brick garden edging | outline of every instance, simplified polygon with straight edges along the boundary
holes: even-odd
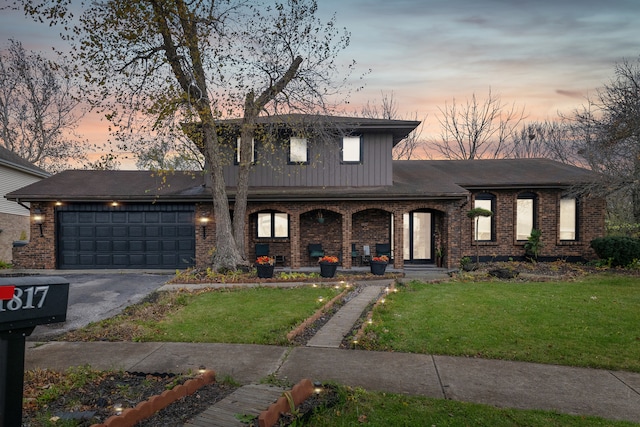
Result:
[[[318,310],[310,317],[304,321],[293,330],[289,332],[286,336],[287,340],[291,341],[298,335],[302,333],[308,326],[312,324],[323,315],[326,311],[330,309],[338,299],[343,297],[350,289],[345,289],[338,295],[332,299],[326,304]]]
[[[297,407],[311,396],[314,391],[314,386],[310,379],[303,379],[293,387],[290,392],[284,392],[282,396],[266,410],[260,413],[258,417],[259,427],[271,427],[277,423],[280,417],[280,414],[291,412],[291,404]]]
[[[159,395],[152,396],[148,400],[138,403],[135,408],[127,408],[119,415],[110,416],[103,424],[95,424],[90,427],[131,427],[141,421],[150,417],[157,412],[165,408],[176,401],[188,395],[191,395],[204,386],[215,383],[215,372],[211,370],[207,370],[201,375],[192,379],[187,380],[184,384],[176,386],[170,390],[166,390]]]

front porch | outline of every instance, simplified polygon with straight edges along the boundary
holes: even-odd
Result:
[[[406,265],[434,266],[443,264],[438,263],[436,248],[448,247],[447,218],[444,206],[390,203],[381,209],[379,202],[374,204],[344,202],[339,204],[329,205],[312,204],[252,203],[248,209],[248,219],[245,243],[247,258],[251,261],[264,254],[276,258],[277,267],[301,271],[317,269],[318,258],[321,254],[338,257],[341,270],[358,271],[369,271],[369,260],[376,256],[387,255],[390,259],[388,271],[403,271]],[[310,249],[321,250],[314,254]]]

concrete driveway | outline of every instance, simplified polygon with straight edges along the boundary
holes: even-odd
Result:
[[[75,271],[63,271],[57,270],[39,274],[43,276],[50,275],[62,276],[69,281],[69,296],[66,322],[55,324],[37,326],[31,336],[26,339],[30,341],[41,341],[50,339],[55,336],[83,327],[90,323],[111,317],[119,313],[128,306],[136,303],[160,287],[173,276],[174,272],[162,271],[149,273],[145,272],[116,270],[112,272],[103,270],[99,272]]]

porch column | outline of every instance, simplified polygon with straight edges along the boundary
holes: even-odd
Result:
[[[350,209],[342,213],[343,216],[342,221],[342,251],[343,255],[342,264],[343,268],[348,269],[352,269],[351,247],[352,225],[352,214]]]
[[[394,211],[393,215],[394,221],[393,220],[394,234],[394,269],[404,269],[404,212],[400,211]]]
[[[300,228],[300,212],[290,214],[290,251],[291,269],[298,269],[301,267]]]

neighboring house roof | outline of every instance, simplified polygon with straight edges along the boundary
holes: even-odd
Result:
[[[545,159],[503,159],[499,160],[467,160],[463,161],[431,160],[394,161],[393,185],[376,187],[269,187],[249,188],[249,199],[254,201],[339,199],[380,200],[408,200],[454,198],[466,197],[469,189],[514,189],[565,188],[571,185],[593,181],[595,174],[590,171]],[[28,201],[53,201],[57,200],[82,202],[118,200],[123,201],[207,201],[211,198],[209,190],[205,187],[202,172],[174,172],[162,173],[147,171],[104,171],[68,170],[10,193],[6,197],[11,200]],[[229,195],[233,197],[235,189],[229,188]]]
[[[40,177],[45,178],[51,175],[51,174],[40,168],[34,165],[13,152],[1,146],[0,147],[0,165],[1,165],[27,173],[36,176]]]

